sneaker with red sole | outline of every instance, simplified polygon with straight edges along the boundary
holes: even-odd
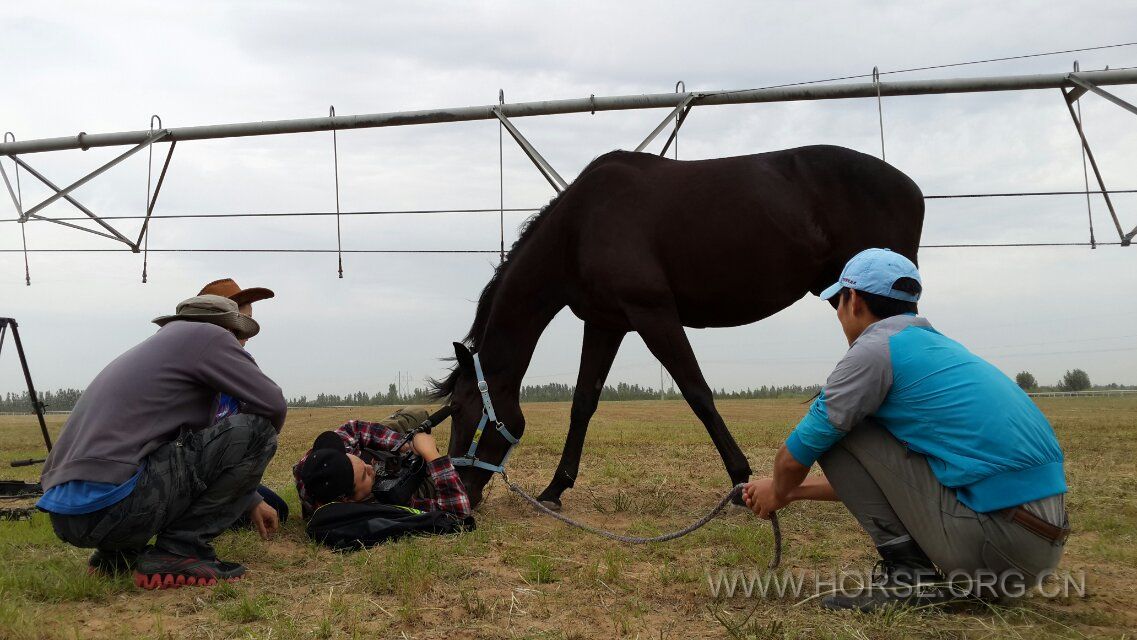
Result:
[[[178,588],[184,586],[213,586],[220,582],[233,582],[238,580],[245,574],[245,567],[241,564],[217,560],[183,556],[154,549],[150,549],[140,556],[134,572],[134,583],[144,590]]]

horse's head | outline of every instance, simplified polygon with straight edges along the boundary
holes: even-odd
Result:
[[[466,489],[472,505],[476,506],[481,502],[483,489],[492,476],[493,471],[484,467],[501,465],[511,445],[506,435],[502,435],[499,424],[514,438],[520,438],[524,428],[524,420],[520,408],[516,381],[511,382],[503,375],[501,366],[491,362],[481,362],[484,378],[497,421],[488,419],[477,443],[473,458],[484,465],[470,464],[471,446],[486,409],[478,382],[474,356],[464,344],[454,343],[457,364],[449,379],[443,383],[441,389],[448,392],[453,410],[448,452]]]

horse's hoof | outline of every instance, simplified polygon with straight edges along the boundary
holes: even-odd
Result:
[[[539,500],[540,504],[550,510],[558,512],[561,510],[562,506],[561,502],[558,500],[549,500]]]

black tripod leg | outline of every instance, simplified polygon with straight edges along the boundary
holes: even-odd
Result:
[[[18,330],[18,325],[14,319],[6,319],[12,330],[12,334],[28,389],[29,397],[37,417],[46,448],[50,452],[52,448],[52,444],[45,420],[43,406],[36,393]]]

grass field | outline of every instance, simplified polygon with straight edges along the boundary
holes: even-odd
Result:
[[[1066,452],[1070,492],[1067,502],[1074,530],[1061,568],[1086,573],[1087,597],[1031,598],[1011,607],[972,606],[950,612],[908,611],[879,616],[825,613],[813,602],[712,596],[706,576],[723,568],[760,569],[769,561],[772,539],[768,525],[736,507],[697,533],[673,542],[636,547],[617,544],[573,529],[533,512],[496,480],[478,514],[478,530],[458,536],[414,539],[353,554],[336,554],[307,543],[300,521],[290,520],[276,539],[265,543],[249,532],[225,533],[216,545],[224,558],[246,563],[250,574],[237,585],[142,593],[128,581],[86,576],[87,551],[60,544],[42,513],[30,521],[0,523],[0,635],[4,638],[68,637],[281,638],[667,638],[1124,637],[1137,627],[1137,398],[1040,398]],[[701,515],[719,499],[728,481],[707,435],[684,404],[676,402],[603,403],[590,430],[577,487],[565,494],[565,513],[610,529],[646,536],[679,528]],[[868,569],[875,559],[868,540],[839,504],[798,503],[784,510],[785,569]],[[758,474],[767,470],[777,446],[806,408],[795,401],[731,401],[718,406]],[[569,412],[568,404],[534,404],[524,408],[530,425],[511,462],[511,477],[535,492],[543,488],[558,460]],[[389,406],[357,409],[301,409],[290,412],[278,455],[267,471],[265,482],[296,504],[288,469],[316,434],[349,418],[378,419],[391,413]],[[38,430],[30,418],[0,417],[0,461],[39,455]],[[0,477],[31,479],[37,470],[5,468]]]

